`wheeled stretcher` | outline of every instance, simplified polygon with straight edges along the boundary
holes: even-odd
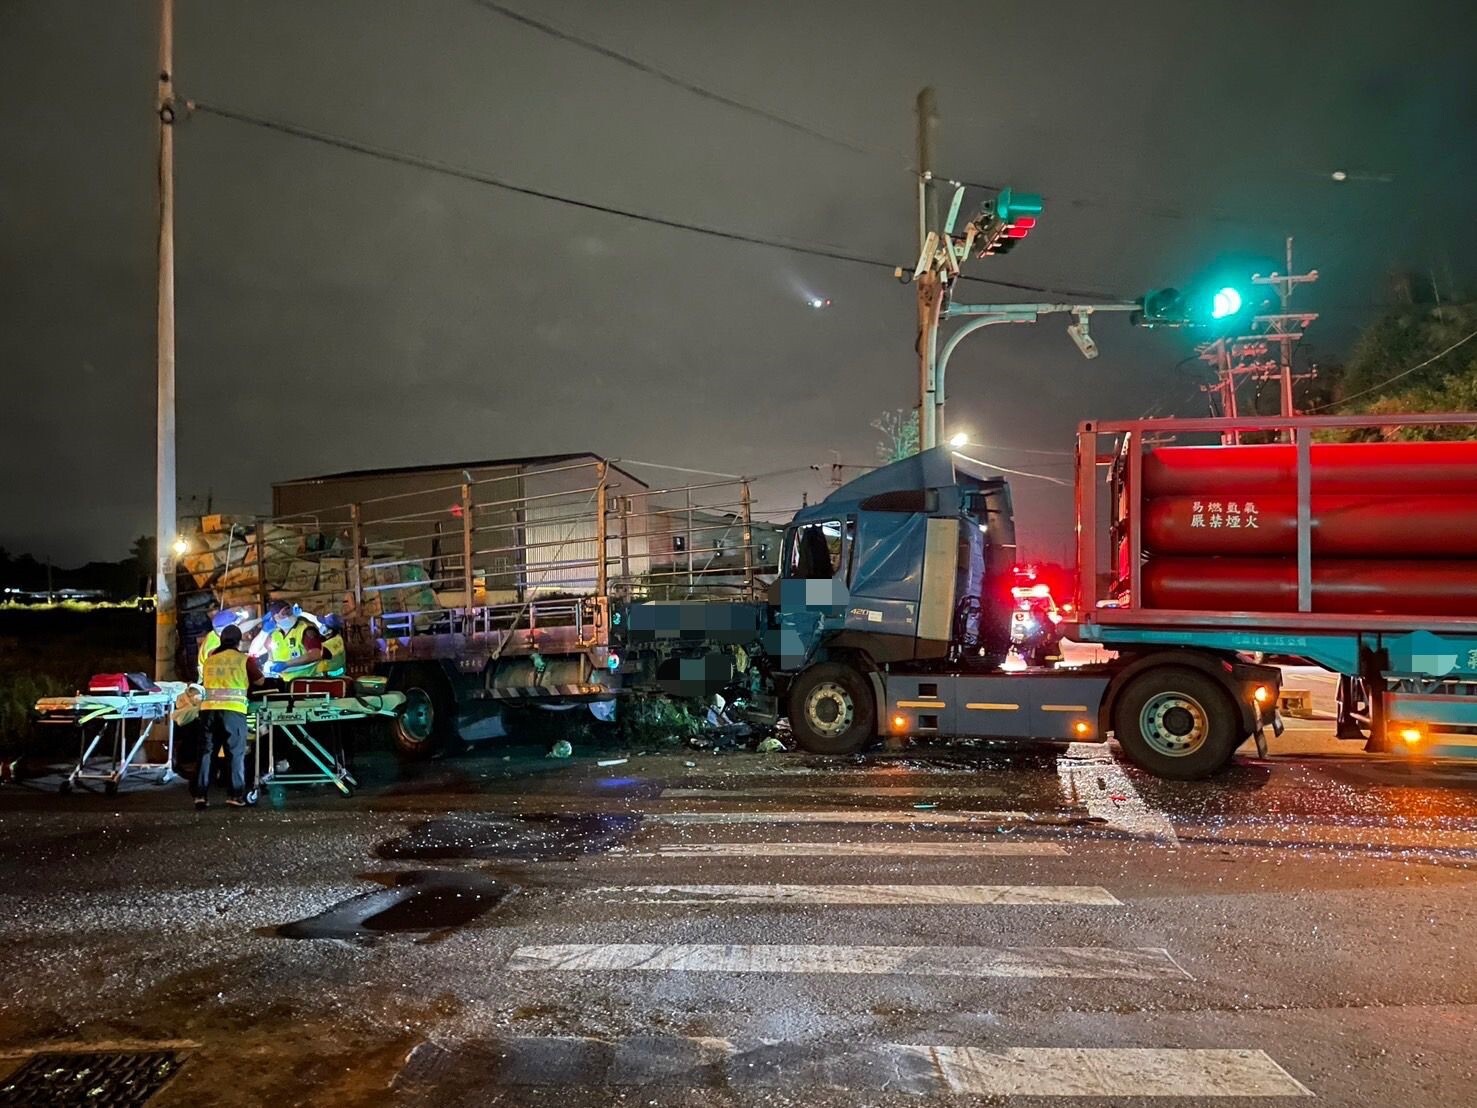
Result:
[[[340,724],[379,716],[393,717],[405,702],[404,693],[384,691],[365,682],[352,683],[344,679],[308,679],[291,682],[287,690],[254,695],[249,704],[249,727],[255,738],[255,787],[247,798],[254,803],[259,787],[272,784],[332,784],[347,796],[357,784],[336,745],[332,751],[307,729],[314,724]],[[277,747],[279,732],[314,768],[298,770],[278,770]]]
[[[59,786],[61,792],[68,792],[80,781],[101,781],[108,796],[115,795],[122,780],[133,773],[160,772],[160,783],[167,783],[178,777],[173,768],[174,730],[172,715],[176,700],[187,686],[180,682],[164,682],[155,689],[80,693],[69,696],[48,697],[38,700],[35,707],[42,723],[77,726],[80,732],[78,760]],[[162,738],[164,751],[161,762],[147,762],[145,744],[151,737]],[[109,754],[106,770],[88,767],[88,763],[102,746]]]

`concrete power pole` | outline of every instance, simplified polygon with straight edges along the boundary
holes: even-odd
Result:
[[[916,278],[918,314],[919,397],[918,419],[920,452],[937,446],[936,404],[936,367],[938,348],[938,334],[944,295],[942,277],[932,266]],[[932,168],[933,164],[933,137],[938,121],[934,89],[929,87],[921,90],[917,97],[918,180],[917,189],[919,244],[920,254],[927,249],[928,238],[937,223],[933,210]]]
[[[156,611],[155,680],[166,680],[174,678],[177,633],[174,544],[176,535],[174,237],[174,169],[173,126],[175,110],[172,77],[173,51],[173,0],[160,0],[156,106],[159,130],[158,154],[157,359],[156,473]]]

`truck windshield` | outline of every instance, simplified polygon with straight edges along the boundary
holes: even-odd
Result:
[[[834,578],[840,572],[843,546],[841,521],[828,521],[821,523],[808,524],[795,529],[789,537],[784,568],[784,577],[813,580]]]

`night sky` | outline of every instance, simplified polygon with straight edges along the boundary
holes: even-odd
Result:
[[[940,173],[1044,192],[1049,206],[1035,234],[1008,257],[971,263],[972,275],[1126,295],[1182,280],[1226,252],[1279,256],[1286,233],[1323,279],[1299,302],[1326,313],[1307,342],[1314,358],[1336,358],[1390,296],[1385,274],[1396,267],[1434,273],[1442,286],[1473,287],[1477,7],[1469,3],[991,3],[507,0],[520,10],[737,101],[801,122],[827,140],[698,95],[462,0],[178,0],[175,78],[179,94],[608,205],[910,265],[915,257],[913,97],[924,83],[938,88]],[[228,510],[265,510],[271,481],[335,470],[579,450],[729,473],[873,459],[878,413],[915,403],[914,298],[883,269],[718,240],[458,181],[204,114],[177,128],[179,490]],[[124,556],[132,536],[152,529],[154,351],[154,4],[143,0],[0,0],[0,465],[0,545],[67,562]],[[1015,449],[1066,450],[1081,418],[1204,413],[1188,333],[1132,331],[1121,318],[1093,327],[1103,356],[1082,361],[1059,319],[972,337],[951,364],[950,419],[988,443],[977,456],[1066,478],[1062,458]],[[1055,485],[1020,479],[1015,496],[1026,547],[1053,555],[1065,551],[1071,496]],[[969,284],[957,299],[1010,301],[1035,295]],[[774,509],[799,501],[794,479],[767,499]]]

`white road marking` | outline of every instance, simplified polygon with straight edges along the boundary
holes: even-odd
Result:
[[[656,857],[951,857],[987,856],[1058,857],[1066,855],[1065,847],[1058,843],[1019,841],[991,842],[967,841],[944,842],[908,841],[829,842],[785,842],[669,844],[644,852],[613,850],[610,854],[641,858]]]
[[[920,809],[890,811],[855,809],[836,809],[827,811],[804,810],[685,812],[647,815],[646,821],[651,823],[686,824],[842,823],[908,823],[959,824],[979,822],[1022,822],[1031,820],[1030,814],[1022,811],[976,811]]]
[[[998,1050],[966,1046],[899,1046],[894,1051],[931,1059],[946,1087],[953,1093],[977,1096],[1083,1096],[1119,1098],[1165,1096],[1189,1098],[1310,1096],[1314,1094],[1261,1050],[1224,1049],[1098,1048],[1010,1048]]]
[[[1114,1098],[1174,1096],[1198,1103],[1222,1097],[1304,1097],[1314,1095],[1263,1051],[1250,1049],[972,1047],[796,1042],[653,1034],[611,1039],[583,1036],[501,1036],[494,1040],[496,1063],[485,1079],[501,1086],[668,1087],[788,1090],[843,1089],[853,1092],[984,1097],[1029,1096]]]
[[[648,885],[597,887],[588,891],[596,896],[622,897],[637,901],[679,904],[706,903],[782,903],[840,905],[1001,905],[1006,906],[1061,905],[1121,906],[1122,902],[1102,887],[1061,885],[815,884],[772,884],[696,885]]]
[[[675,944],[566,944],[518,947],[506,967],[513,971],[620,971],[770,973],[899,974],[945,977],[998,978],[1075,978],[1145,980],[1188,977],[1163,948],[1118,949],[1099,947],[907,947],[885,946]]]
[[[762,787],[731,789],[687,788],[666,788],[661,791],[662,798],[746,798],[830,795],[864,797],[925,797],[1002,796],[1005,790],[995,786],[966,787],[952,786],[935,787],[919,786],[885,786],[811,785],[797,784],[789,787]]]
[[[1112,827],[1138,835],[1152,836],[1176,847],[1180,845],[1172,824],[1163,813],[1148,806],[1140,796],[1123,768],[1117,764],[1106,745],[1097,743],[1072,743],[1057,762],[1058,775],[1067,798],[1082,804],[1092,817],[1102,819]]]

